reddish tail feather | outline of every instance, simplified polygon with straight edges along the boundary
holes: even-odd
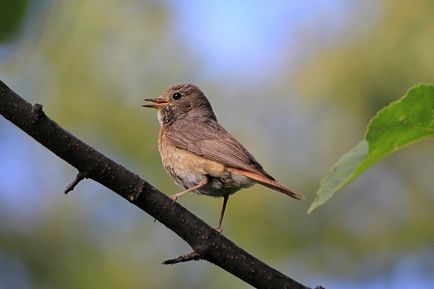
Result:
[[[293,191],[286,187],[273,180],[269,179],[264,176],[248,171],[243,170],[234,168],[226,167],[226,170],[230,171],[230,172],[242,175],[247,177],[258,183],[259,183],[274,190],[278,191],[285,194],[286,195],[299,200],[304,199],[304,197],[293,192]]]

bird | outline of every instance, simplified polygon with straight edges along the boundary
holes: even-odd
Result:
[[[223,202],[216,231],[221,233],[223,219],[229,196],[242,189],[250,187],[257,183],[282,193],[294,199],[302,199],[303,197],[277,182],[270,174],[265,171],[261,165],[246,148],[218,123],[216,116],[208,99],[198,86],[190,83],[179,83],[171,86],[165,90],[156,98],[146,98],[143,107],[156,109],[160,128],[158,140],[158,147],[164,168],[174,181],[178,185],[185,190],[169,196],[174,202],[183,195],[190,192],[216,197],[223,197]]]

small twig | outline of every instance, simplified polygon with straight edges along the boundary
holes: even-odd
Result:
[[[79,172],[73,182],[70,183],[66,188],[64,192],[66,194],[67,194],[74,189],[77,184],[86,177],[87,173]]]
[[[162,264],[167,265],[171,265],[179,263],[186,262],[194,260],[194,261],[201,260],[202,258],[199,253],[195,252],[193,252],[188,254],[180,256],[176,258],[167,260],[162,262]]]

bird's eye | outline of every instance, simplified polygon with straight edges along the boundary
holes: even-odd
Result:
[[[179,100],[182,96],[182,94],[177,92],[178,93],[174,93],[172,97],[173,97],[174,100]]]

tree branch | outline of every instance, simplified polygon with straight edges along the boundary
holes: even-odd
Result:
[[[194,253],[187,255],[191,260],[204,259],[218,266],[257,288],[309,288],[282,274],[251,255],[217,232],[203,221],[172,200],[135,174],[105,156],[80,140],[62,128],[44,114],[42,106],[38,104],[32,105],[23,99],[0,81],[0,114],[24,131],[51,151],[77,169],[79,173],[73,183],[66,188],[68,192],[84,177],[92,179],[102,184],[158,220],[177,234],[192,247]]]
[[[184,262],[201,260],[202,259],[199,253],[198,253],[194,251],[194,252],[184,255],[180,256],[176,258],[163,261],[162,264],[169,265],[169,264],[171,265]]]
[[[67,194],[75,188],[77,184],[81,181],[86,177],[87,173],[79,172],[76,177],[65,189],[64,193]]]

